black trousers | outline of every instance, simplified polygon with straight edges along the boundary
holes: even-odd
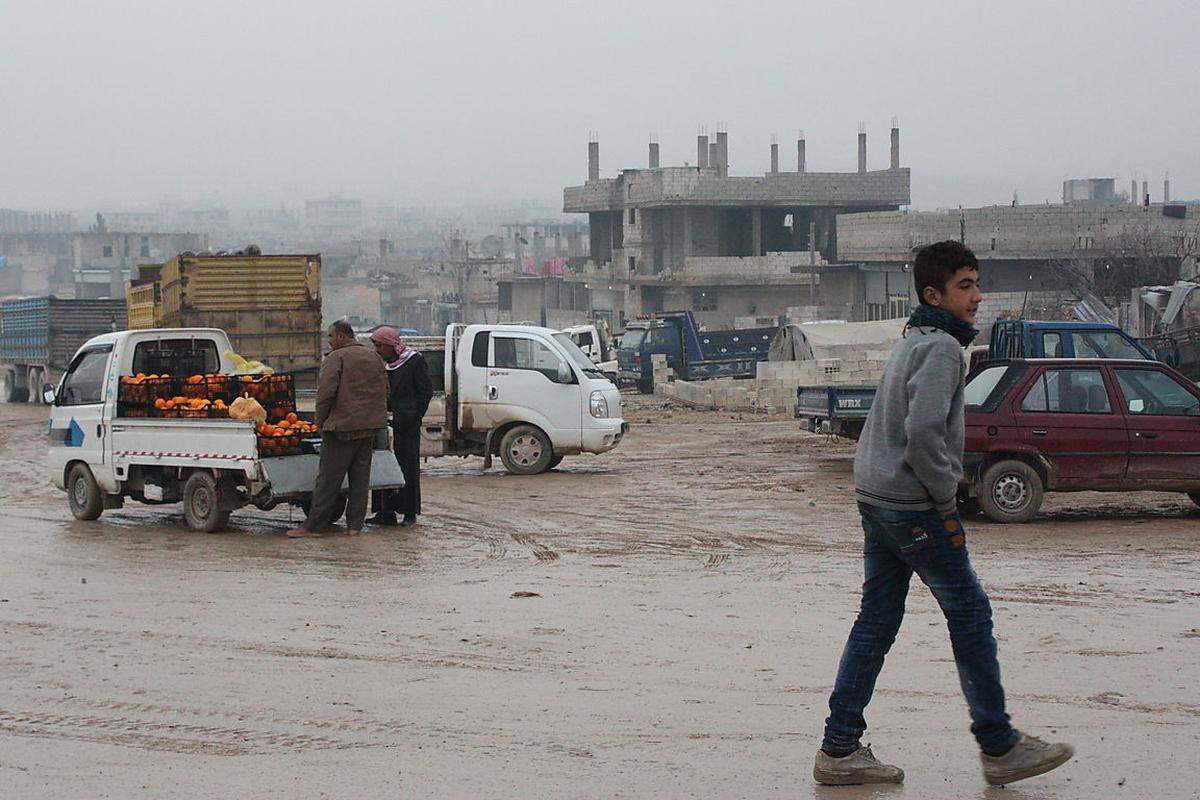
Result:
[[[394,453],[405,479],[405,487],[401,489],[375,492],[372,498],[372,510],[382,513],[400,516],[415,516],[421,514],[420,465],[420,427],[412,427],[401,429],[393,428]]]
[[[349,476],[349,491],[345,514],[348,530],[362,530],[365,519],[369,494],[371,467],[374,439],[373,434],[360,438],[340,438],[335,434],[323,434],[322,439],[318,475],[306,526],[309,530],[322,531],[331,524],[336,502],[340,495],[343,481]]]

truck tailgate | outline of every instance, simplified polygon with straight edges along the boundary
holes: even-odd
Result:
[[[261,459],[260,463],[265,477],[271,485],[272,494],[278,497],[302,494],[312,491],[316,481],[320,456],[312,454]],[[403,474],[393,452],[389,450],[375,450],[372,459],[370,485],[371,489],[400,488],[404,486]],[[342,485],[343,490],[348,489],[348,479]]]

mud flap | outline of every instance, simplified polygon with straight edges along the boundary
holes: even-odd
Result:
[[[494,440],[495,428],[488,430],[484,448],[484,455],[483,470],[485,471],[492,466],[493,438]]]

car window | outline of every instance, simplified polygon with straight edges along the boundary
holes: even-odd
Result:
[[[982,406],[1000,381],[1008,369],[1008,365],[997,365],[984,368],[969,379],[966,384],[964,391],[964,401],[966,406]]]
[[[1101,371],[1091,369],[1047,369],[1040,374],[1025,395],[1021,405],[1021,411],[1039,413],[1112,413],[1111,407]]]
[[[63,382],[62,390],[57,402],[61,406],[71,406],[101,403],[105,371],[111,348],[87,351],[77,356]]]
[[[1076,358],[1109,358],[1142,359],[1145,357],[1127,339],[1118,332],[1112,331],[1078,331],[1071,334]]]
[[[1042,351],[1045,357],[1052,358],[1056,358],[1062,356],[1062,344],[1061,335],[1056,332],[1042,334]]]
[[[493,367],[538,371],[554,382],[558,382],[558,366],[560,362],[559,356],[546,345],[534,339],[493,335],[494,358]]]
[[[593,338],[591,332],[585,331],[586,332],[581,332],[575,335],[576,344],[580,347],[591,346],[593,343]]]
[[[489,333],[485,331],[476,334],[472,343],[472,366],[481,367],[487,367],[488,357]]]
[[[132,369],[133,374],[187,376],[199,374],[213,374],[221,371],[220,360],[215,341],[208,339],[163,339],[139,342],[135,347]],[[246,358],[251,358],[252,354],[246,354]]]
[[[1115,373],[1129,413],[1137,415],[1164,416],[1191,416],[1200,415],[1200,400],[1170,375],[1154,370],[1117,369]]]

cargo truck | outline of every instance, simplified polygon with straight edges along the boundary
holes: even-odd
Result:
[[[107,509],[121,508],[126,498],[151,505],[182,503],[186,525],[196,531],[213,532],[223,530],[232,511],[250,504],[265,511],[283,503],[309,510],[320,458],[314,441],[267,433],[252,419],[236,419],[231,408],[223,417],[206,408],[146,413],[163,406],[143,394],[136,403],[121,397],[146,374],[156,387],[167,381],[171,392],[206,388],[206,382],[215,380],[257,387],[252,376],[233,376],[235,365],[223,355],[232,345],[225,332],[211,328],[123,330],[92,337],[79,348],[57,388],[46,390],[45,400],[53,405],[49,428],[48,468],[51,484],[66,492],[69,509],[78,520],[95,520]],[[369,480],[372,489],[398,488],[405,484],[385,429],[378,431]],[[295,408],[291,397],[277,413]]]
[[[70,299],[48,296],[0,301],[0,402],[43,402],[43,385],[57,383],[78,348],[94,335],[126,328],[126,302],[122,299]]]
[[[690,310],[659,313],[627,323],[617,355],[619,376],[622,382],[634,383],[643,394],[653,392],[652,354],[664,354],[668,365],[682,379],[688,381],[719,377],[751,378],[755,376],[758,362],[768,359],[769,347],[779,327],[708,331],[701,330]]]
[[[203,255],[181,254],[159,266],[139,265],[139,279],[131,281],[127,289],[130,311],[130,327],[215,328],[225,330],[236,353],[268,365],[277,372],[293,373],[300,391],[314,389],[322,351],[322,335],[319,255],[261,255],[252,246],[248,251],[226,255]]]

